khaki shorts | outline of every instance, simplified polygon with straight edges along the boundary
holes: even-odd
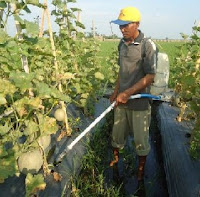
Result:
[[[125,147],[124,146],[126,142],[127,137],[130,133],[131,132],[133,134],[136,151],[137,155],[142,156],[147,156],[150,150],[149,137],[149,130],[151,114],[151,109],[144,111],[134,111],[123,107],[117,106],[119,107],[115,108],[114,115],[114,122],[112,134],[112,147],[121,149]]]

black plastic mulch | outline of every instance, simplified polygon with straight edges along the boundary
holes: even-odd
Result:
[[[145,170],[144,182],[146,197],[169,197],[168,193],[163,164],[161,145],[161,141],[160,132],[157,126],[157,122],[156,115],[159,103],[153,103],[152,108],[152,116],[150,128],[150,139],[151,149],[146,161]],[[133,141],[133,137],[130,136],[127,141],[127,143],[124,149],[125,149],[124,153],[121,153],[119,161],[117,167],[109,168],[106,172],[106,178],[108,185],[113,184],[118,185],[121,189],[121,196],[129,197],[134,196],[137,189],[137,180],[136,176],[138,163],[136,154],[135,153],[132,141]],[[112,160],[112,151],[110,148],[108,155],[108,160]]]

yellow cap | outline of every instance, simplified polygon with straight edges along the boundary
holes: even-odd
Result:
[[[132,22],[140,22],[141,18],[141,15],[138,9],[134,7],[127,7],[123,9],[122,9],[117,20],[113,21],[110,22],[120,25],[124,25]]]

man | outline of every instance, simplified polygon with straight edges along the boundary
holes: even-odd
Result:
[[[112,166],[118,162],[118,157],[119,149],[123,148],[129,132],[133,132],[135,146],[136,148],[136,152],[139,158],[139,164],[137,178],[139,183],[143,180],[146,157],[150,151],[149,138],[150,110],[149,99],[145,98],[129,100],[129,96],[140,93],[149,93],[150,86],[154,79],[155,73],[155,54],[156,48],[154,43],[149,39],[144,40],[144,34],[138,29],[140,24],[141,16],[137,8],[131,7],[127,7],[122,9],[117,20],[111,22],[118,25],[122,33],[123,37],[119,45],[119,58],[118,62],[120,67],[118,77],[114,91],[110,98],[110,102],[116,101],[116,107],[114,113],[114,122],[112,134],[112,143],[115,159],[109,165]]]

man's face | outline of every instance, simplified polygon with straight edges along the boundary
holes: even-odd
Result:
[[[134,23],[130,23],[126,25],[120,25],[119,27],[123,35],[124,39],[128,40],[132,38],[136,38],[135,37],[137,33],[137,30],[139,26],[139,23],[133,22]]]

